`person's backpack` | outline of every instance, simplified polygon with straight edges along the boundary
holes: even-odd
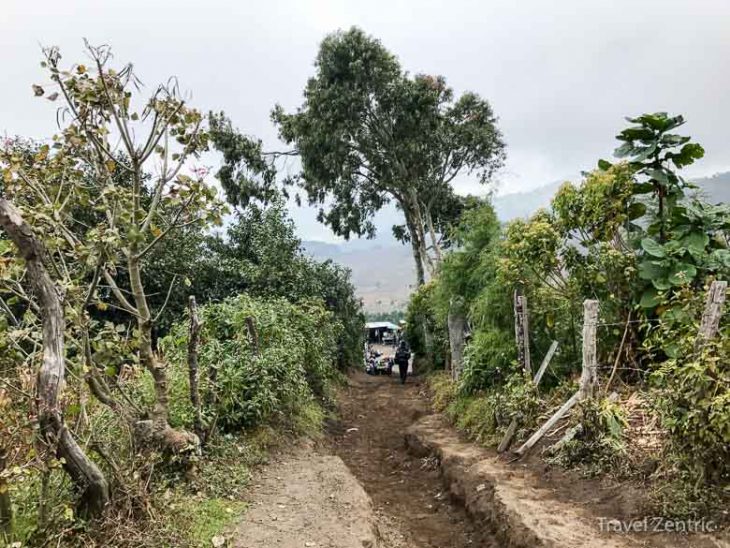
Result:
[[[406,349],[400,349],[400,348],[396,351],[395,358],[396,363],[406,363],[409,361],[410,357],[410,352]]]

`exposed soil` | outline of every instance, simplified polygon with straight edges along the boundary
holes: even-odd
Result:
[[[414,457],[407,452],[404,437],[406,429],[429,410],[419,379],[410,377],[405,385],[401,385],[396,371],[392,376],[368,376],[362,373],[353,374],[348,385],[340,396],[340,421],[330,427],[334,453],[341,457],[363,486],[373,501],[384,546],[391,548],[437,548],[494,547],[498,545],[484,524],[473,524],[461,505],[453,502],[443,484],[436,462],[432,459]]]
[[[276,461],[262,470],[249,494],[250,506],[233,536],[233,545],[242,548],[277,547],[361,548],[453,548],[513,546],[530,547],[539,545],[567,547],[680,546],[704,547],[725,546],[725,540],[703,536],[599,534],[596,524],[600,517],[622,519],[641,515],[635,501],[642,499],[637,490],[618,483],[586,480],[545,465],[536,457],[509,464],[493,452],[466,442],[438,416],[431,415],[425,387],[416,376],[401,386],[396,369],[392,376],[369,376],[361,372],[353,373],[339,397],[339,418],[328,426],[328,440],[315,447],[312,443],[278,455]]]
[[[232,546],[239,548],[376,548],[378,544],[378,532],[375,517],[369,497],[341,460],[337,456],[323,455],[312,446],[302,446],[280,455],[276,461],[261,469],[248,494],[249,506],[233,533]]]

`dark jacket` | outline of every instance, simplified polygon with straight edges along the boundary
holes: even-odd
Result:
[[[399,365],[407,365],[410,359],[411,354],[409,350],[402,348],[398,348],[395,355],[395,363]]]

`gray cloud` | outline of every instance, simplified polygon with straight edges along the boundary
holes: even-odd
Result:
[[[42,137],[54,131],[53,104],[34,100],[29,85],[41,81],[39,44],[60,45],[67,61],[82,60],[82,38],[112,45],[119,61],[133,61],[142,80],[151,85],[175,74],[201,109],[225,109],[240,128],[276,145],[276,134],[267,117],[274,102],[291,109],[298,105],[319,42],[327,32],[355,24],[382,39],[410,72],[443,73],[456,91],[473,90],[491,100],[508,144],[509,163],[500,175],[500,192],[524,190],[589,169],[599,157],[609,156],[625,115],[657,110],[684,113],[689,122],[685,129],[706,147],[707,157],[691,174],[707,174],[730,167],[730,108],[727,101],[730,79],[727,62],[730,57],[730,2],[723,0],[575,0],[399,1],[337,2],[328,0],[247,2],[243,1],[57,0],[3,0],[0,15],[0,57],[3,74],[1,132]],[[310,209],[292,211],[304,238],[331,239],[327,230],[317,224]],[[469,181],[460,182],[461,191],[475,190]]]

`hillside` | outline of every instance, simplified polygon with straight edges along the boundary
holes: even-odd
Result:
[[[362,298],[365,310],[369,312],[386,312],[404,308],[415,281],[415,273],[410,248],[396,242],[380,244],[378,240],[356,240],[337,244],[308,241],[303,243],[304,250],[319,260],[330,259],[352,270],[352,280],[358,296]]]

